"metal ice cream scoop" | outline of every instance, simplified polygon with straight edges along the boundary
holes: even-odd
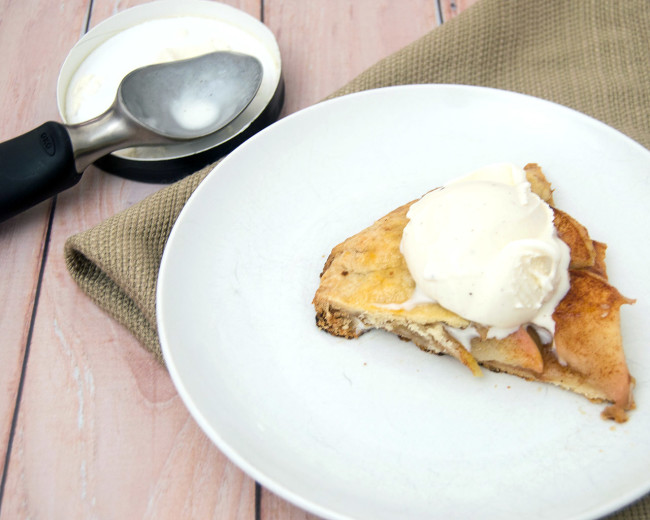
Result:
[[[128,74],[121,82],[113,105],[104,113],[88,122],[72,125],[50,122],[20,136],[0,144],[0,222],[76,184],[87,167],[101,157],[116,150],[137,146],[162,145],[199,138],[216,132],[234,120],[253,100],[261,84],[263,72],[262,65],[256,57],[228,51],[219,51],[194,58],[143,67]]]

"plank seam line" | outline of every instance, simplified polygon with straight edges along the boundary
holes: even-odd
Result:
[[[94,4],[94,0],[90,0],[88,6],[88,8],[86,14],[86,18],[84,26],[82,35],[86,34],[90,28],[91,15],[93,10]]]
[[[21,371],[16,397],[5,457],[2,478],[0,482],[0,517],[1,515],[4,492],[8,475],[8,471],[18,420],[19,411],[21,402],[29,357],[35,324],[38,306],[43,282],[45,267],[48,256],[53,224],[54,213],[56,205],[56,197],[53,197],[50,210],[46,232],[42,258],[39,271],[30,320],[25,346]]]
[[[261,512],[262,492],[262,488],[260,483],[255,482],[255,507],[254,516],[255,520],[261,520]]]
[[[441,0],[435,0],[436,21],[437,25],[438,26],[442,25],[444,21],[443,18],[443,12],[441,2]]]

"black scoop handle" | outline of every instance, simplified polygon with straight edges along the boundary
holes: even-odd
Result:
[[[71,140],[65,126],[56,122],[47,122],[39,127],[13,139],[0,143],[0,223],[74,185],[80,180],[82,174],[77,172]]]

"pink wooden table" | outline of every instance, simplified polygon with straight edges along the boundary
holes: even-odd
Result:
[[[256,484],[213,446],[187,412],[165,370],[148,355],[128,332],[102,312],[77,287],[66,271],[62,252],[65,239],[140,201],[161,186],[127,181],[90,167],[76,187],[0,225],[0,398],[0,519],[154,518],[283,519],[315,518]],[[229,0],[225,2],[261,19],[274,33],[281,49],[287,94],[283,116],[315,103],[380,59],[414,40],[469,6],[474,0]],[[47,120],[58,120],[55,95],[57,73],[67,53],[86,30],[109,16],[142,1],[136,0],[0,0],[0,140],[11,138]]]

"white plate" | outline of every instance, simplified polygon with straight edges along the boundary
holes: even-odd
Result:
[[[650,283],[647,268],[650,246],[643,236],[650,227],[650,152],[613,129],[572,110],[531,97],[478,87],[428,85],[399,87],[369,91],[322,103],[286,118],[249,140],[223,161],[199,187],[177,220],[163,257],[158,288],[158,325],[165,358],[180,395],[204,431],[227,456],[263,485],[301,507],[322,516],[337,519],[453,518],[543,519],[594,518],[621,507],[650,490],[650,334],[648,326]],[[413,345],[376,331],[351,341],[333,337],[315,328],[312,300],[324,261],[333,246],[397,206],[454,177],[486,164],[505,161],[521,164],[539,162],[554,186],[556,203],[586,225],[594,238],[608,243],[609,276],[625,296],[638,298],[636,305],[622,308],[623,333],[630,368],[637,381],[637,409],[623,426],[601,420],[602,406],[553,387],[490,372],[478,379],[456,361],[423,353]]]

